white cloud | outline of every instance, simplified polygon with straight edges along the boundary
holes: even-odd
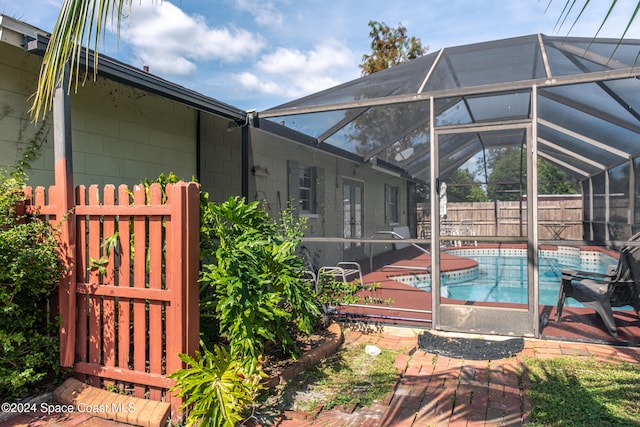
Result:
[[[262,81],[255,75],[246,71],[235,76],[235,80],[242,84],[242,86],[249,90],[256,91],[268,94],[281,94],[282,89],[280,85],[273,82],[266,81]]]
[[[247,89],[291,98],[302,96],[334,86],[342,82],[358,77],[358,70],[353,52],[342,44],[334,40],[327,40],[324,44],[318,45],[311,50],[306,52],[296,49],[278,48],[271,53],[262,56],[256,65],[256,71],[237,74],[233,77]]]
[[[254,18],[257,24],[264,27],[269,27],[277,29],[283,28],[282,27],[284,20],[283,14],[277,9],[273,2],[269,1],[251,0],[236,0],[236,7],[240,10],[250,13]]]
[[[240,61],[257,54],[264,46],[265,42],[260,38],[243,29],[232,27],[210,28],[203,17],[198,15],[187,15],[179,8],[167,1],[160,3],[148,0],[141,3],[134,2],[129,20],[123,23],[121,34],[122,40],[130,44],[137,58],[150,67],[152,72],[179,75],[196,71],[198,61],[216,60],[230,63]]]

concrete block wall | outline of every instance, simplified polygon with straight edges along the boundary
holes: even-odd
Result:
[[[74,183],[87,185],[122,184],[134,185],[145,178],[154,179],[161,173],[173,172],[181,178],[189,179],[196,174],[197,154],[196,150],[197,124],[197,113],[193,109],[155,95],[108,80],[100,78],[95,83],[90,79],[74,93],[72,88],[71,100]],[[30,103],[29,98],[35,90],[41,58],[4,43],[0,43],[0,166],[12,166],[20,159],[24,149],[36,134],[40,133],[42,145],[40,157],[32,162],[29,177],[30,185],[53,185],[54,153],[50,111],[44,121],[32,123],[29,113]]]
[[[196,150],[197,114],[195,110],[155,95],[104,79],[86,84],[72,99],[72,138],[74,149],[74,174],[76,184],[91,184],[124,183],[132,185],[145,178],[154,179],[161,173],[174,172],[178,177],[188,180],[196,173],[197,154]]]
[[[0,43],[0,167],[14,166],[21,158],[29,142],[37,138],[43,145],[41,157],[31,163],[32,169],[30,175],[30,183],[46,185],[53,183],[53,138],[50,125],[46,122],[32,123],[29,112],[31,106],[29,98],[35,90],[40,64],[39,58],[24,51],[4,43]]]

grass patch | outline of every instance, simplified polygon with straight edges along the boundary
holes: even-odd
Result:
[[[529,358],[525,360],[528,369],[531,386],[528,396],[531,404],[530,419],[533,426],[640,426],[640,366],[634,364],[624,363],[619,364],[599,362],[591,359],[584,360],[572,358],[559,357],[551,359],[541,359]]]
[[[310,412],[319,404],[323,404],[324,409],[328,409],[338,405],[349,407],[354,405],[365,406],[371,405],[375,401],[384,399],[394,383],[398,374],[396,369],[393,365],[396,356],[399,352],[383,349],[379,355],[371,356],[365,352],[365,344],[351,347],[342,347],[335,353],[314,366],[309,368],[295,379],[288,384],[281,394],[279,399],[287,408],[299,411]]]

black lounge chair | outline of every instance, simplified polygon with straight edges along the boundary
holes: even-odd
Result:
[[[617,266],[611,269],[605,274],[565,269],[561,270],[562,275],[557,307],[556,321],[560,323],[565,299],[569,297],[573,298],[584,305],[595,310],[602,319],[609,333],[613,336],[617,336],[617,330],[613,314],[613,307],[633,306],[640,318],[640,247],[628,246],[621,250]],[[640,239],[640,233],[636,233],[629,241],[636,241]]]

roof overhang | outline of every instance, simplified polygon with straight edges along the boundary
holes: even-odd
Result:
[[[197,92],[171,82],[137,68],[116,60],[106,55],[99,55],[98,70],[98,75],[180,103],[204,112],[211,113],[243,124],[247,119],[247,112]],[[0,15],[0,41],[4,42],[23,49],[28,52],[42,56],[46,48],[50,34],[40,29],[5,15]],[[82,49],[80,63],[82,67],[88,62],[90,72],[94,63],[94,51]]]

